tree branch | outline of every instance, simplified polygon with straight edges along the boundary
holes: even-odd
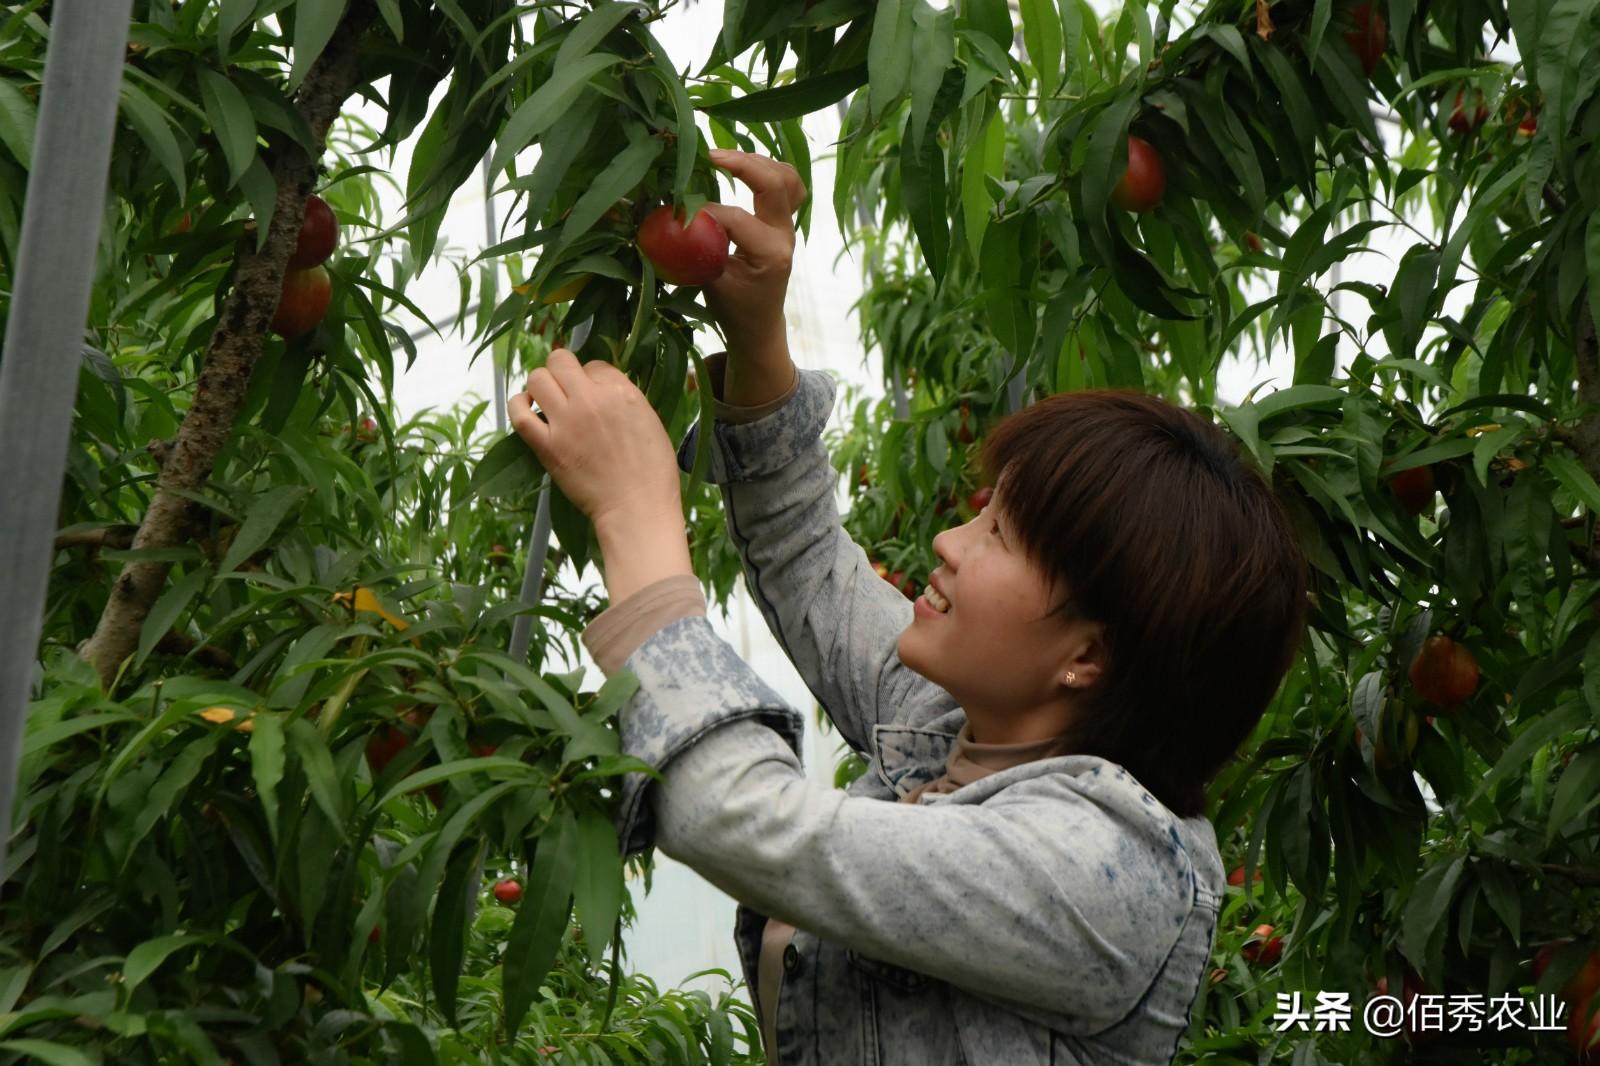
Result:
[[[157,492],[133,542],[134,549],[175,547],[190,535],[190,501],[173,491],[202,489],[231,434],[281,291],[287,262],[295,243],[329,129],[359,77],[358,48],[360,38],[377,14],[372,0],[354,0],[321,56],[316,60],[294,100],[311,131],[315,158],[292,141],[285,141],[269,158],[278,195],[265,244],[258,252],[249,241],[239,255],[236,281],[223,306],[197,384],[195,397],[161,466]],[[171,563],[140,560],[127,563],[115,581],[93,636],[79,645],[76,652],[93,666],[108,689],[125,659],[135,651],[144,619],[166,583]]]
[[[1564,877],[1581,886],[1588,887],[1600,887],[1600,867],[1589,867],[1557,864],[1541,863],[1538,868],[1543,872]]]

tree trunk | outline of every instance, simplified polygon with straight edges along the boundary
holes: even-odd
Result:
[[[191,501],[173,490],[201,490],[212,471],[218,454],[230,438],[282,288],[287,262],[297,240],[306,201],[315,180],[317,160],[297,144],[283,137],[270,160],[278,194],[265,245],[258,253],[251,242],[240,252],[235,283],[224,304],[197,383],[196,394],[161,469],[157,493],[134,538],[133,549],[174,547],[183,543],[190,533]],[[109,690],[124,661],[136,650],[144,619],[166,583],[171,563],[138,560],[127,563],[115,582],[93,635],[77,647],[78,654],[94,666],[102,682]],[[358,81],[358,40],[377,14],[372,0],[353,0],[345,17],[296,94],[295,106],[310,127],[313,145],[319,158],[330,126]]]

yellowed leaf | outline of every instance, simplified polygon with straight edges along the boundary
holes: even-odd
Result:
[[[233,709],[218,706],[205,709],[199,712],[200,717],[214,724],[222,724],[233,721],[237,714]]]
[[[1270,16],[1268,0],[1257,0],[1256,4],[1257,26],[1257,34],[1263,40],[1269,40],[1275,30],[1275,26]]]

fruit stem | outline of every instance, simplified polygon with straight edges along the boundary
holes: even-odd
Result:
[[[345,705],[359,682],[368,671],[369,667],[362,667],[347,677],[345,681],[323,705],[318,718],[318,728],[324,738],[330,738]],[[354,657],[359,658],[365,654],[371,636],[364,635],[357,638],[353,646]]]

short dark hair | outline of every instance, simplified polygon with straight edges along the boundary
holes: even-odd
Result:
[[[1097,682],[1080,691],[1080,714],[1068,733],[1073,750],[1119,763],[1175,815],[1186,818],[1206,812],[1206,786],[1255,728],[1293,663],[1306,628],[1308,568],[1288,513],[1269,481],[1226,432],[1198,414],[1157,397],[1126,389],[1093,389],[1047,396],[1008,416],[991,429],[980,451],[983,472],[1029,561],[1044,572],[1053,606],[1046,616],[1104,623],[1107,667]]]

